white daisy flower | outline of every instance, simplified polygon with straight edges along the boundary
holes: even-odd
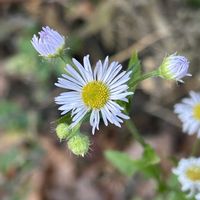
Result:
[[[122,65],[117,62],[113,62],[109,65],[109,60],[107,56],[103,63],[99,60],[96,64],[94,71],[92,70],[91,65],[89,59],[89,54],[83,58],[83,65],[79,63],[76,59],[72,59],[75,67],[70,66],[72,65],[67,64],[65,69],[68,74],[62,74],[62,78],[58,78],[58,82],[55,85],[62,88],[67,89],[67,92],[62,93],[57,97],[55,98],[55,102],[60,105],[59,110],[64,111],[60,114],[65,114],[71,111],[72,117],[72,124],[69,126],[72,128],[79,123],[88,112],[91,111],[90,118],[90,124],[92,127],[92,132],[94,135],[95,129],[99,129],[100,116],[102,116],[105,125],[107,126],[109,122],[116,125],[116,126],[121,127],[120,123],[122,123],[124,119],[129,119],[129,117],[122,112],[125,109],[117,103],[116,100],[128,102],[127,96],[134,94],[128,91],[128,87],[127,82],[130,78],[131,71],[127,72],[126,71],[120,72]]]
[[[200,158],[192,158],[194,157],[187,159],[182,159],[180,160],[178,165],[177,168],[176,168],[172,170],[174,174],[178,176],[178,179],[182,186],[182,191],[186,192],[187,190],[189,193],[189,197],[196,195],[196,197],[199,197],[198,193],[200,193]]]
[[[200,93],[197,93],[193,91],[190,91],[190,97],[188,98],[184,98],[181,103],[176,104],[174,107],[174,111],[177,115],[178,113],[178,117],[181,121],[183,125],[183,132],[187,132],[190,135],[197,133],[197,137],[200,137]]]
[[[34,47],[38,53],[40,53],[41,56],[49,58],[54,58],[60,55],[64,49],[65,41],[65,37],[47,26],[46,27],[42,27],[42,31],[38,32],[39,36],[34,35],[31,42]]]
[[[175,53],[173,54],[168,56],[164,58],[164,59],[161,65],[158,70],[159,74],[162,78],[164,78],[168,80],[175,80],[181,82],[183,82],[182,78],[186,76],[190,76],[192,75],[188,73],[189,66],[189,62],[186,57],[178,55]]]

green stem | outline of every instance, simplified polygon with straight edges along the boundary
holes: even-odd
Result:
[[[194,156],[196,156],[200,146],[200,139],[197,138],[193,146],[191,155]]]
[[[158,70],[154,70],[154,71],[141,75],[140,77],[135,80],[134,79],[133,85],[136,85],[140,82],[149,78],[155,77],[159,76],[159,74]]]
[[[68,64],[72,66],[73,68],[74,65],[71,58],[72,57],[64,56],[64,54],[61,55],[59,55],[60,59],[66,64]]]
[[[65,58],[61,55],[60,56],[61,60],[66,64]]]
[[[134,121],[128,120],[126,121],[126,125],[129,130],[135,139],[144,147],[146,147],[147,144],[143,138],[140,134],[135,125],[133,122]]]
[[[136,139],[143,147],[144,148],[146,148],[147,144],[148,145],[140,134],[135,125],[133,121],[129,120],[127,120],[126,123],[126,125],[129,130],[133,136],[135,140]],[[155,175],[155,177],[154,177],[157,182],[158,187],[158,191],[159,193],[163,193],[165,190],[166,192],[167,186],[163,177],[161,177],[161,170],[159,165],[157,164],[155,165],[154,166],[154,170],[156,170],[155,174],[158,173],[159,173],[159,176]]]

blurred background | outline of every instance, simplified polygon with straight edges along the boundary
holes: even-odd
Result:
[[[81,60],[84,55],[89,54],[93,64],[99,59],[104,59],[105,55],[110,55],[111,59],[121,62],[126,70],[129,57],[134,50],[139,53],[139,57],[142,61],[142,68],[145,73],[159,66],[164,56],[176,52],[185,56],[190,60],[190,72],[194,77],[185,79],[185,84],[180,85],[170,81],[166,81],[156,78],[142,82],[135,94],[130,114],[139,130],[146,140],[154,147],[161,158],[161,164],[165,177],[169,176],[172,165],[169,156],[185,157],[191,153],[191,146],[196,138],[182,133],[180,123],[173,113],[173,105],[183,97],[187,95],[189,90],[199,91],[200,67],[200,0],[65,0],[0,0],[0,200],[111,200],[154,199],[155,191],[155,184],[150,180],[144,180],[140,175],[136,175],[133,179],[127,178],[118,172],[103,156],[103,151],[109,149],[121,150],[128,153],[134,159],[139,157],[142,151],[140,145],[132,139],[131,134],[124,126],[120,129],[110,125],[106,127],[102,124],[99,131],[91,138],[92,144],[90,152],[84,158],[75,156],[67,150],[66,143],[60,143],[55,134],[55,121],[60,115],[54,102],[54,97],[59,94],[60,90],[54,86],[58,76],[64,71],[62,61],[58,60],[51,62],[42,59],[33,48],[30,42],[32,36],[40,30],[42,26],[49,26],[67,37],[68,55]],[[90,135],[91,127],[87,124],[83,124],[82,130]]]

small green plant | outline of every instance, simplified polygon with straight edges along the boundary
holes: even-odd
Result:
[[[63,117],[57,120],[57,126],[56,131],[57,135],[60,140],[65,139],[69,150],[76,155],[81,156],[85,156],[89,150],[90,142],[88,136],[80,133],[80,129],[83,122],[89,122],[91,126],[91,133],[94,134],[99,130],[100,119],[107,126],[112,123],[119,128],[124,121],[126,126],[135,139],[139,142],[143,149],[143,153],[139,159],[135,160],[131,158],[128,154],[114,150],[109,150],[105,151],[105,156],[120,172],[131,178],[136,173],[141,173],[147,178],[153,179],[157,184],[157,197],[154,199],[170,199],[177,200],[191,198],[200,199],[200,189],[199,185],[200,177],[200,158],[181,159],[178,163],[177,167],[172,169],[172,176],[168,179],[164,178],[159,164],[161,160],[154,149],[146,142],[138,131],[129,115],[130,106],[138,85],[144,80],[155,77],[159,77],[165,80],[179,82],[183,83],[183,78],[192,75],[188,73],[189,67],[189,62],[187,58],[176,53],[165,57],[159,66],[152,71],[147,73],[142,73],[140,62],[136,52],[131,57],[126,71],[122,71],[122,65],[115,61],[110,62],[108,56],[103,60],[99,60],[93,68],[88,55],[84,56],[82,63],[74,58],[70,61],[65,56],[65,41],[64,36],[49,27],[44,27],[38,36],[34,35],[31,42],[38,53],[45,59],[54,58],[62,60],[65,67],[65,72],[54,85],[65,90],[55,98],[55,103],[59,105],[59,109]],[[199,137],[200,131],[200,93],[190,92],[191,98],[184,99],[182,103],[175,106],[175,112],[183,123],[183,131],[191,134],[196,132]],[[179,188],[179,181],[182,186],[182,192]],[[193,153],[195,156],[196,150],[195,144]],[[185,194],[185,191],[189,192],[188,198]],[[178,180],[174,175],[178,175]]]

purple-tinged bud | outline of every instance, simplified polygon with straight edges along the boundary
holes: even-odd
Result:
[[[32,44],[36,50],[41,56],[49,58],[53,58],[57,57],[63,52],[65,43],[65,37],[62,35],[61,35],[56,31],[52,29],[47,26],[42,28],[42,31],[39,32],[39,36],[34,35],[31,41]]]
[[[159,74],[159,76],[165,79],[170,80],[175,80],[183,83],[182,78],[186,76],[190,76],[192,75],[188,73],[189,65],[189,61],[183,56],[176,55],[176,54],[177,53],[173,54],[164,58],[164,59],[158,70]]]

